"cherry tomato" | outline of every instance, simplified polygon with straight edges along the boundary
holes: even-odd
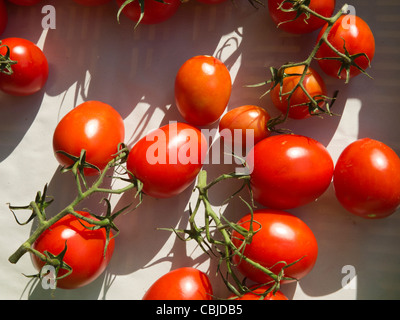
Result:
[[[99,101],[89,101],[81,104],[73,109],[63,117],[56,127],[53,137],[53,147],[56,158],[62,166],[68,166],[72,165],[73,161],[64,155],[55,151],[62,151],[79,158],[82,149],[86,150],[86,162],[94,165],[101,170],[104,169],[108,162],[112,160],[113,156],[118,150],[118,145],[124,142],[125,135],[125,131],[123,119],[117,111],[109,105]],[[84,172],[87,176],[98,174],[98,170],[91,168],[85,168]]]
[[[344,45],[350,56],[363,53],[369,58],[363,56],[355,57],[354,62],[365,71],[369,66],[371,61],[373,60],[375,52],[375,41],[373,33],[366,22],[360,17],[352,15],[342,15],[335,23],[329,33],[327,39],[331,44],[335,48],[341,53],[345,53]],[[346,67],[341,71],[341,62],[334,60],[329,60],[323,59],[337,56],[332,49],[323,43],[317,52],[316,57],[319,65],[324,72],[330,76],[338,78],[342,78],[346,79]],[[350,78],[359,74],[361,72],[354,66],[350,66]],[[326,29],[327,25],[326,24],[320,32],[318,39],[319,40]]]
[[[197,269],[190,267],[183,267],[171,271],[161,277],[152,284],[143,297],[142,300],[212,300],[213,291],[211,283],[207,275]]]
[[[307,19],[305,12],[296,18],[298,12],[285,12],[278,8],[284,0],[268,0],[268,7],[269,13],[273,21],[278,27],[286,32],[296,34],[301,34],[310,33],[321,28],[325,24],[324,20],[312,15]],[[336,4],[334,0],[310,0],[309,8],[315,12],[323,16],[328,18],[332,16]],[[283,9],[288,10],[293,8],[293,4],[286,2],[282,6]]]
[[[0,0],[0,36],[4,32],[7,26],[8,22],[8,14],[6,5],[4,1],[5,0]]]
[[[245,105],[233,109],[227,112],[221,119],[219,125],[219,131],[224,141],[227,145],[248,149],[249,148],[270,135],[267,125],[271,117],[265,109],[254,105]],[[252,130],[251,134],[245,130]],[[252,138],[250,141],[246,140]]]
[[[40,91],[46,83],[48,78],[49,68],[47,60],[42,50],[29,40],[14,37],[2,40],[2,45],[7,45],[10,49],[10,59],[18,62],[12,66],[13,73],[11,75],[0,73],[0,90],[12,95],[21,96],[31,95]],[[0,54],[6,55],[6,47],[0,47]]]
[[[345,209],[354,214],[363,218],[374,219],[383,218],[391,215],[400,207],[400,160],[397,154],[389,147],[383,143],[369,138],[363,138],[352,143],[345,148],[339,157],[336,164],[334,172],[333,180],[336,196]]]
[[[27,6],[29,6],[37,4],[43,0],[8,0],[8,1],[18,5]]]
[[[250,183],[254,198],[258,202],[264,206],[276,209],[289,209],[298,207],[309,203],[315,200],[324,193],[331,183],[334,166],[332,158],[324,146],[319,142],[311,138],[299,135],[289,134],[284,134],[269,137],[256,144],[247,157],[247,162],[250,169]]]
[[[170,0],[163,3],[159,1],[155,0],[144,0],[144,14],[140,22],[142,24],[157,24],[165,21],[172,17],[176,13],[179,8],[181,4],[181,0]],[[138,23],[141,15],[141,8],[138,0],[126,5],[122,12],[122,13],[130,19]],[[121,7],[127,0],[116,0],[119,7]]]
[[[185,190],[194,180],[201,169],[207,153],[208,145],[206,138],[201,131],[194,127],[184,123],[171,123],[151,132],[141,139],[132,147],[127,160],[127,169],[138,179],[143,183],[143,190],[145,194],[155,198],[166,198],[176,196]]]
[[[270,92],[270,96],[273,103],[283,114],[286,114],[288,106],[288,95],[283,94],[291,92],[294,88],[299,83],[301,76],[297,75],[303,73],[305,68],[304,66],[297,66],[285,69],[285,74],[289,75],[293,73],[293,76],[288,76],[284,77],[282,86],[279,84],[274,87]],[[326,86],[324,81],[320,75],[312,68],[308,68],[307,73],[303,81],[303,85],[305,89],[315,101],[320,102],[319,105],[322,109],[324,105],[324,98],[321,96],[326,96]],[[309,117],[314,113],[310,111],[308,104],[310,100],[306,94],[301,88],[297,88],[292,95],[290,99],[290,107],[288,117],[295,119],[304,119]]]
[[[217,121],[223,113],[229,101],[232,88],[232,84],[229,71],[221,61],[211,56],[200,55],[190,58],[181,66],[176,76],[175,83],[175,97],[177,108],[184,119],[189,123],[196,126],[202,126],[209,125]]]
[[[260,209],[253,212],[253,220],[252,227],[256,232],[253,236],[251,242],[246,244],[242,252],[248,258],[271,270],[273,273],[278,274],[284,266],[284,261],[288,264],[295,263],[284,270],[284,275],[298,280],[306,276],[313,268],[317,259],[318,253],[318,246],[317,241],[311,229],[299,218],[287,212],[278,210],[268,209]],[[266,283],[272,280],[270,276],[241,259],[238,255],[234,255],[232,259],[243,276],[257,283]],[[250,229],[251,215],[247,214],[236,223],[248,230]],[[232,235],[232,241],[238,249],[243,243],[243,236],[233,230]],[[282,280],[281,283],[286,283],[291,282],[291,280]]]
[[[258,287],[254,286],[256,287],[252,288],[252,292],[248,292],[244,294],[240,297],[234,296],[236,295],[231,295],[230,299],[239,300],[260,300],[262,294],[268,290],[269,288],[268,286],[264,286]],[[278,290],[276,293],[270,292],[261,300],[289,300],[282,292]]]
[[[67,248],[63,261],[72,268],[72,273],[65,277],[57,281],[57,287],[64,289],[75,289],[87,285],[99,277],[107,267],[112,257],[115,244],[112,233],[110,231],[110,238],[105,255],[104,252],[107,237],[105,229],[89,230],[93,225],[77,218],[71,214],[68,214],[55,223],[50,228],[43,232],[33,245],[34,249],[42,253],[46,251],[54,255],[60,254],[64,249],[66,244]],[[33,263],[36,269],[40,271],[45,263],[35,255],[32,254]],[[86,212],[78,211],[79,214],[97,220]],[[59,270],[58,277],[65,275],[68,271],[64,269]]]
[[[79,4],[83,5],[92,6],[105,4],[111,2],[111,0],[72,0]]]

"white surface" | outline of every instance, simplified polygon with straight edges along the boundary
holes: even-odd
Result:
[[[69,177],[58,174],[58,165],[52,153],[51,141],[54,128],[63,115],[85,100],[100,100],[114,106],[123,116],[126,126],[126,142],[131,145],[147,132],[171,120],[183,121],[174,106],[173,84],[176,71],[186,59],[199,54],[215,54],[227,64],[234,80],[229,109],[245,104],[260,104],[276,115],[268,97],[258,100],[264,89],[243,88],[247,85],[267,80],[269,66],[277,67],[288,61],[300,61],[308,55],[317,35],[292,36],[275,29],[264,7],[256,11],[244,0],[239,0],[236,8],[229,2],[216,6],[206,6],[192,1],[182,6],[173,19],[156,26],[141,26],[134,32],[132,23],[123,17],[120,25],[116,22],[115,3],[95,8],[85,8],[70,1],[52,1],[32,7],[10,6],[10,23],[3,37],[17,36],[29,39],[42,47],[50,63],[50,75],[46,88],[39,94],[26,98],[11,97],[0,93],[0,189],[0,299],[49,299],[51,293],[29,282],[21,273],[30,274],[36,273],[27,254],[14,266],[6,260],[29,235],[31,226],[20,227],[16,224],[6,204],[25,205],[49,182],[49,192],[57,201],[50,209],[55,211],[71,199],[72,184]],[[384,220],[369,221],[350,215],[341,208],[330,189],[316,203],[291,211],[305,220],[317,236],[320,253],[314,270],[297,284],[286,285],[281,289],[290,299],[400,299],[400,260],[399,243],[400,217],[398,213]],[[311,136],[326,145],[335,161],[345,146],[353,140],[367,136],[384,142],[400,153],[400,133],[398,104],[400,100],[399,70],[400,34],[397,27],[400,20],[400,3],[396,0],[354,0],[355,12],[369,23],[376,37],[377,52],[370,71],[374,81],[360,75],[347,85],[325,76],[330,94],[336,89],[341,90],[334,109],[343,116],[287,122],[286,126],[297,133]],[[223,298],[228,294],[221,280],[215,276],[216,260],[209,260],[192,242],[184,243],[168,232],[154,230],[158,227],[187,226],[187,207],[191,194],[190,190],[175,198],[164,200],[147,199],[136,211],[117,220],[122,233],[117,238],[114,256],[105,274],[89,286],[75,291],[57,290],[55,299],[141,299],[145,291],[158,277],[172,269],[184,266],[195,266],[209,273],[216,294]],[[53,4],[56,8],[56,29],[45,31],[41,26],[43,4]],[[224,209],[229,218],[237,220],[248,211],[237,201]],[[233,188],[232,184],[223,184],[213,197],[214,203],[221,203]],[[344,288],[342,268],[348,265],[355,266],[356,277]],[[112,204],[118,208],[129,201],[131,193],[112,197]],[[214,166],[206,165],[212,176],[231,171],[231,166]],[[84,206],[98,206],[98,199],[90,199]],[[338,0],[337,9],[345,2]]]

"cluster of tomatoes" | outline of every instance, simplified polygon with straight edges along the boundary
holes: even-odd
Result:
[[[317,241],[311,229],[297,217],[285,211],[313,202],[321,196],[333,182],[338,201],[351,213],[370,219],[387,217],[395,212],[400,204],[400,160],[393,150],[381,142],[368,138],[357,140],[345,149],[335,165],[327,150],[321,143],[311,138],[294,134],[271,134],[267,126],[271,118],[265,109],[252,105],[241,106],[224,114],[233,88],[229,71],[223,63],[214,57],[201,55],[187,60],[176,73],[175,82],[176,107],[186,122],[173,122],[150,133],[137,142],[129,151],[126,168],[130,175],[142,183],[142,192],[152,198],[166,198],[176,196],[191,185],[202,168],[209,145],[199,127],[219,122],[219,131],[228,130],[236,140],[224,139],[227,144],[238,144],[246,150],[246,130],[251,129],[254,144],[247,156],[250,186],[255,201],[265,207],[243,217],[236,224],[247,230],[256,230],[251,242],[244,247],[243,254],[253,261],[277,274],[285,268],[283,283],[302,278],[312,270],[318,255]],[[96,175],[114,158],[124,140],[125,132],[123,119],[114,107],[99,101],[87,101],[71,110],[57,125],[52,139],[55,156],[61,165],[68,167],[85,151],[85,161],[93,166],[84,169],[85,176]],[[325,36],[334,48],[349,58],[346,66],[340,59],[323,59],[335,56],[335,52],[324,42],[315,55],[322,70],[328,75],[338,78],[354,77],[368,67],[374,55],[374,38],[368,26],[360,17],[342,15],[333,26],[328,26],[324,20],[312,15],[305,21],[306,13],[296,19],[296,13],[290,11],[292,4],[284,1],[283,10],[279,9],[276,0],[269,0],[268,5],[272,20],[285,32],[306,33],[321,29],[318,40]],[[33,248],[42,253],[47,251],[55,255],[62,253],[64,262],[72,268],[72,273],[58,281],[59,288],[76,288],[90,283],[103,272],[111,258],[114,248],[114,240],[103,228],[91,230],[91,225],[70,214],[61,219],[39,237]],[[13,74],[0,73],[0,89],[10,94],[25,95],[40,91],[47,79],[49,65],[39,48],[23,39],[12,38],[2,40],[1,54],[18,63],[12,64]],[[303,119],[312,115],[309,105],[310,98],[325,100],[326,90],[323,77],[310,67],[303,79],[304,90],[297,86],[306,65],[298,65],[284,69],[280,79],[272,83],[270,93],[273,104],[283,113],[294,119]],[[192,268],[174,270],[157,280],[148,290],[143,299],[211,299],[213,293],[211,283],[205,274]],[[167,4],[153,0],[145,0],[145,13],[139,1],[116,0],[123,13],[135,21],[145,24],[159,23],[173,16],[181,4],[181,0],[172,0]],[[269,276],[244,259],[234,255],[232,261],[244,276],[257,284],[255,290],[241,298],[258,298],[268,287],[261,285],[272,281]],[[328,18],[334,13],[335,0],[317,1],[310,0],[309,8],[320,15]],[[235,230],[230,238],[237,248],[243,246],[243,236]],[[111,0],[73,0],[82,5],[97,5],[106,3]],[[266,295],[265,299],[288,299],[278,292]],[[8,0],[17,4],[32,5],[40,1]],[[43,267],[43,262],[35,255],[33,262],[39,270]],[[197,0],[205,3],[214,4],[225,0]],[[0,0],[0,14],[4,13],[4,2]],[[242,134],[239,138],[232,133],[241,129]],[[285,94],[296,88],[289,100]],[[69,128],[74,128],[74,135],[70,134]],[[59,276],[65,274],[67,270],[61,270]],[[92,260],[81,259],[90,255]],[[89,213],[79,212],[85,217]]]

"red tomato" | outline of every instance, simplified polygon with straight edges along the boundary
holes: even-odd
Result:
[[[159,1],[153,0],[144,0],[144,14],[140,22],[142,24],[157,24],[167,20],[175,14],[179,8],[182,0],[170,0],[163,3]],[[141,14],[141,8],[138,0],[126,5],[122,12],[123,14],[133,21],[138,22],[140,18]],[[119,7],[121,7],[127,0],[116,0]]]
[[[104,251],[106,243],[106,232],[104,228],[93,230],[86,228],[94,226],[77,218],[70,213],[58,221],[40,235],[32,247],[42,253],[46,251],[54,255],[60,254],[67,244],[67,249],[63,261],[72,268],[72,273],[64,278],[57,281],[57,287],[64,289],[75,289],[86,285],[98,278],[108,265],[113,253],[115,244],[112,233],[110,233],[110,240],[104,256]],[[44,264],[36,255],[32,255],[34,266],[40,271]],[[57,276],[60,277],[68,272],[61,268]],[[87,212],[77,212],[84,216],[91,217]]]
[[[183,267],[169,272],[155,281],[142,298],[142,300],[211,300],[213,293],[211,282],[206,274],[192,267]]]
[[[298,280],[306,276],[313,268],[317,259],[318,253],[318,246],[317,241],[311,229],[299,218],[291,214],[284,211],[267,209],[254,210],[252,228],[256,231],[250,243],[246,244],[242,252],[248,258],[271,270],[273,273],[278,274],[284,266],[284,261],[288,264],[300,260],[284,270],[284,275]],[[272,280],[268,275],[241,259],[238,255],[234,255],[232,260],[237,266],[242,275],[258,283],[266,283]],[[248,230],[250,229],[251,214],[247,214],[236,223]],[[243,236],[233,230],[232,236],[232,240],[236,247],[240,247],[243,241]],[[292,282],[289,280],[283,280],[282,283]]]
[[[136,143],[130,151],[127,161],[127,169],[138,179],[143,183],[143,190],[145,194],[155,198],[166,198],[176,196],[182,192],[194,181],[202,166],[208,149],[208,144],[205,137],[199,129],[183,123],[170,123],[148,134]]]
[[[368,59],[364,56],[359,56],[354,59],[355,63],[364,70],[368,68],[375,54],[375,40],[372,32],[368,25],[364,20],[357,16],[351,15],[343,15],[337,20],[328,34],[327,39],[335,49],[344,54],[344,45],[350,56],[362,53],[366,54]],[[322,70],[327,74],[333,77],[346,79],[346,67],[341,71],[341,62],[336,60],[324,60],[323,58],[335,57],[337,56],[327,44],[322,44],[316,55],[317,60]],[[350,66],[350,77],[354,77],[361,72],[354,66]],[[326,24],[320,32],[318,39],[319,40],[327,28]]]
[[[105,4],[111,2],[111,0],[72,0],[79,4],[84,5],[92,6]]]
[[[268,0],[268,7],[271,18],[278,27],[286,32],[297,34],[302,34],[309,33],[321,28],[325,23],[325,21],[311,14],[308,20],[306,14],[302,13],[297,19],[297,11],[291,12],[285,12],[278,8],[284,0]],[[328,18],[332,16],[336,4],[334,0],[310,0],[308,7],[315,12],[323,16]],[[282,6],[283,9],[288,10],[293,8],[293,4],[286,2]]]
[[[254,105],[245,105],[233,109],[227,112],[221,119],[219,125],[219,131],[225,143],[231,146],[237,146],[240,148],[249,148],[270,135],[267,125],[271,117],[265,109]],[[245,130],[252,130],[251,134]],[[252,137],[254,138],[248,141],[246,141]]]
[[[4,32],[7,26],[8,20],[8,14],[6,5],[4,1],[5,0],[0,0],[0,36]]]
[[[211,56],[206,56],[203,55],[190,58],[181,66],[176,76],[175,83],[175,97],[177,108],[184,119],[189,123],[196,126],[202,126],[211,124],[217,121],[225,110],[229,101],[232,88],[232,84],[229,71],[221,61]]]
[[[352,143],[344,149],[337,161],[334,172],[333,180],[336,196],[345,209],[354,214],[364,218],[375,219],[387,217],[395,212],[400,207],[400,160],[397,154],[389,147],[383,143],[369,138],[363,138]]]
[[[249,154],[247,160],[250,170],[250,183],[254,198],[258,202],[267,207],[278,209],[286,209],[295,208],[309,203],[315,200],[324,193],[331,183],[334,166],[331,156],[323,145],[317,141],[311,138],[299,135],[289,134],[283,134],[269,137],[256,144]]]
[[[27,6],[35,5],[36,4],[42,1],[43,0],[8,0],[8,1],[18,5]]]
[[[29,40],[18,38],[7,38],[2,41],[2,45],[7,45],[10,49],[10,59],[18,62],[12,66],[13,72],[11,75],[0,73],[0,90],[12,95],[21,96],[31,95],[40,91],[46,83],[48,78],[49,68],[47,60],[42,50]],[[6,47],[0,47],[0,54],[6,55]]]
[[[86,162],[97,166],[100,170],[104,169],[108,162],[112,160],[113,156],[118,150],[118,145],[124,142],[125,135],[125,131],[123,119],[117,111],[109,105],[98,101],[89,101],[83,103],[76,107],[64,116],[58,124],[55,130],[53,138],[53,148],[57,159],[61,165],[66,166],[72,165],[73,161],[64,155],[55,151],[62,151],[79,158],[82,149],[86,149]],[[84,175],[96,175],[98,171],[91,168],[85,168]]]
[[[288,95],[282,95],[292,91],[299,82],[301,77],[297,75],[292,76],[286,76],[283,80],[283,85],[276,85],[270,92],[271,99],[274,105],[284,114],[286,114],[288,106]],[[290,107],[288,117],[295,119],[304,119],[310,117],[314,112],[310,113],[309,104],[310,100],[301,88],[297,88],[294,92],[290,99]],[[303,84],[306,91],[318,102],[324,98],[320,96],[326,96],[326,86],[324,81],[318,73],[313,68],[308,68],[307,73],[303,81]],[[298,66],[296,67],[292,67],[285,69],[285,74],[289,75],[292,74],[303,74],[305,67],[303,66]],[[324,101],[318,104],[322,108],[324,105]]]
[[[263,286],[261,287],[257,287],[253,289],[252,288],[252,292],[248,292],[243,295],[240,297],[233,295],[229,298],[236,300],[260,300],[261,295],[270,288],[267,286]],[[282,292],[278,290],[275,294],[273,292],[269,292],[262,300],[289,300]]]

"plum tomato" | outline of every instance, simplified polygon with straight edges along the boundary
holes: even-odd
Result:
[[[119,144],[124,142],[125,134],[125,129],[123,120],[121,116],[114,108],[107,104],[99,101],[88,101],[79,105],[66,114],[56,126],[53,137],[53,148],[56,158],[60,164],[67,167],[73,164],[73,160],[61,153],[56,151],[62,151],[79,159],[82,149],[86,150],[86,162],[96,166],[98,169],[103,170],[117,152]],[[98,174],[98,170],[91,168],[84,168],[84,174],[88,176]]]
[[[219,132],[224,142],[235,150],[235,145],[239,148],[248,150],[257,143],[270,135],[270,131],[268,129],[268,122],[271,118],[268,112],[263,108],[253,105],[244,105],[228,111],[225,115],[223,115],[219,123]],[[246,130],[252,130],[250,132]]]
[[[351,143],[341,153],[336,163],[333,178],[333,183],[337,199],[345,209],[355,215],[370,219],[376,219],[388,217],[394,213],[400,206],[400,160],[398,155],[387,145],[379,141],[368,138],[362,138]]]
[[[369,67],[375,53],[375,41],[374,36],[369,26],[363,19],[358,16],[350,15],[342,15],[335,23],[327,35],[327,39],[333,47],[342,53],[345,53],[345,48],[350,56],[356,55],[353,60],[359,67],[365,70]],[[324,59],[338,56],[327,44],[323,43],[316,54],[317,61],[321,69],[328,75],[336,78],[347,79],[347,70],[349,67],[349,78],[359,75],[361,71],[353,65],[348,65],[344,64],[342,69],[342,62],[337,60],[328,59]],[[324,25],[318,37],[319,42],[328,25]],[[358,54],[365,54],[365,56]]]
[[[144,13],[141,19],[141,12],[140,1],[134,1],[128,4],[123,8],[122,13],[131,20],[135,22],[139,22],[139,19],[141,24],[157,24],[165,21],[172,17],[176,13],[179,8],[181,4],[181,0],[171,0],[163,2],[155,0],[144,0]],[[121,7],[127,0],[116,0],[118,6]]]
[[[281,3],[284,10],[288,10],[293,9],[293,4],[288,2],[283,3],[285,0],[268,0],[268,11],[274,23],[282,30],[289,33],[298,34],[303,34],[310,33],[323,27],[325,21],[311,14],[308,19],[306,14],[302,13],[297,18],[297,11],[287,12],[280,9]],[[308,7],[315,12],[327,18],[331,17],[334,11],[336,3],[336,0],[310,0]]]
[[[213,295],[213,291],[211,283],[208,277],[204,272],[192,267],[183,267],[171,271],[162,276],[153,283],[143,296],[142,300],[212,300]]]
[[[5,0],[0,0],[0,36],[3,34],[7,26],[8,22],[8,14],[7,7],[4,1]]]
[[[57,281],[57,288],[66,289],[75,289],[89,284],[99,277],[104,271],[108,265],[112,257],[114,249],[115,243],[112,233],[110,232],[110,240],[105,251],[107,236],[104,228],[93,230],[87,229],[94,226],[70,214],[67,214],[42,233],[34,243],[33,248],[42,253],[46,251],[54,255],[59,255],[67,245],[67,249],[63,261],[72,268],[72,273]],[[43,268],[44,262],[34,254],[31,255],[34,266],[39,271]],[[96,220],[88,212],[78,211],[80,215]],[[59,270],[58,277],[65,275],[68,271],[64,269]]]
[[[253,212],[253,222],[251,219],[251,214],[247,214],[236,223],[249,231],[251,226],[255,232],[250,242],[240,249],[244,256],[261,265],[277,275],[286,264],[295,263],[284,269],[284,276],[299,280],[306,276],[313,268],[316,262],[318,255],[318,245],[314,234],[304,221],[294,215],[284,211],[271,209],[258,209]],[[235,254],[232,259],[237,268],[242,275],[255,282],[260,284],[270,282],[272,278],[246,261],[241,259],[239,255]],[[240,248],[244,240],[243,236],[236,231],[232,231],[232,241],[237,248]],[[282,280],[281,283],[287,283],[292,282],[292,280]]]
[[[197,126],[202,126],[209,125],[215,122],[220,118],[227,106],[230,98],[232,87],[231,77],[229,71],[223,62],[214,57],[205,55],[199,55],[189,59],[179,68],[175,81],[175,99],[178,110],[184,119],[190,124]]]
[[[309,117],[314,113],[309,107],[310,99],[303,90],[299,87],[295,90],[290,98],[289,107],[289,111],[287,110],[288,106],[288,95],[284,94],[291,92],[298,84],[301,77],[300,75],[304,72],[305,66],[300,66],[290,67],[284,70],[285,76],[283,79],[282,86],[278,84],[272,88],[270,95],[273,105],[284,114],[288,113],[288,117],[294,119],[304,119]],[[316,101],[319,103],[319,107],[323,108],[324,104],[324,98],[326,95],[326,86],[324,81],[314,68],[309,67],[303,81],[304,88],[308,93]]]
[[[7,51],[6,46],[10,49],[10,59],[18,63],[12,65],[13,72],[11,75],[3,73],[0,73],[0,90],[11,95],[22,96],[31,95],[40,91],[45,85],[48,79],[49,67],[46,57],[40,48],[30,41],[22,38],[13,37],[2,40],[2,46],[0,49],[0,54],[5,55]]]
[[[250,183],[253,194],[254,200],[266,207],[277,209],[292,209],[312,202],[319,198],[326,190],[329,186],[331,182],[333,173],[334,165],[332,158],[326,148],[319,142],[311,138],[305,136],[293,134],[282,134],[269,137],[259,142],[249,153],[247,157],[247,162],[250,172]]]
[[[149,133],[138,141],[130,150],[127,161],[127,169],[133,176],[143,183],[143,192],[148,195],[155,198],[167,198],[175,196],[179,194],[192,184],[203,165],[208,149],[208,144],[204,135],[199,129],[184,123],[172,122]]]
[[[260,300],[261,296],[270,288],[267,286],[257,286],[257,285],[250,288],[252,292],[247,292],[241,296],[240,297],[233,295],[232,295],[228,298],[235,300]],[[262,300],[290,300],[279,290],[274,293],[273,292],[269,292]]]

